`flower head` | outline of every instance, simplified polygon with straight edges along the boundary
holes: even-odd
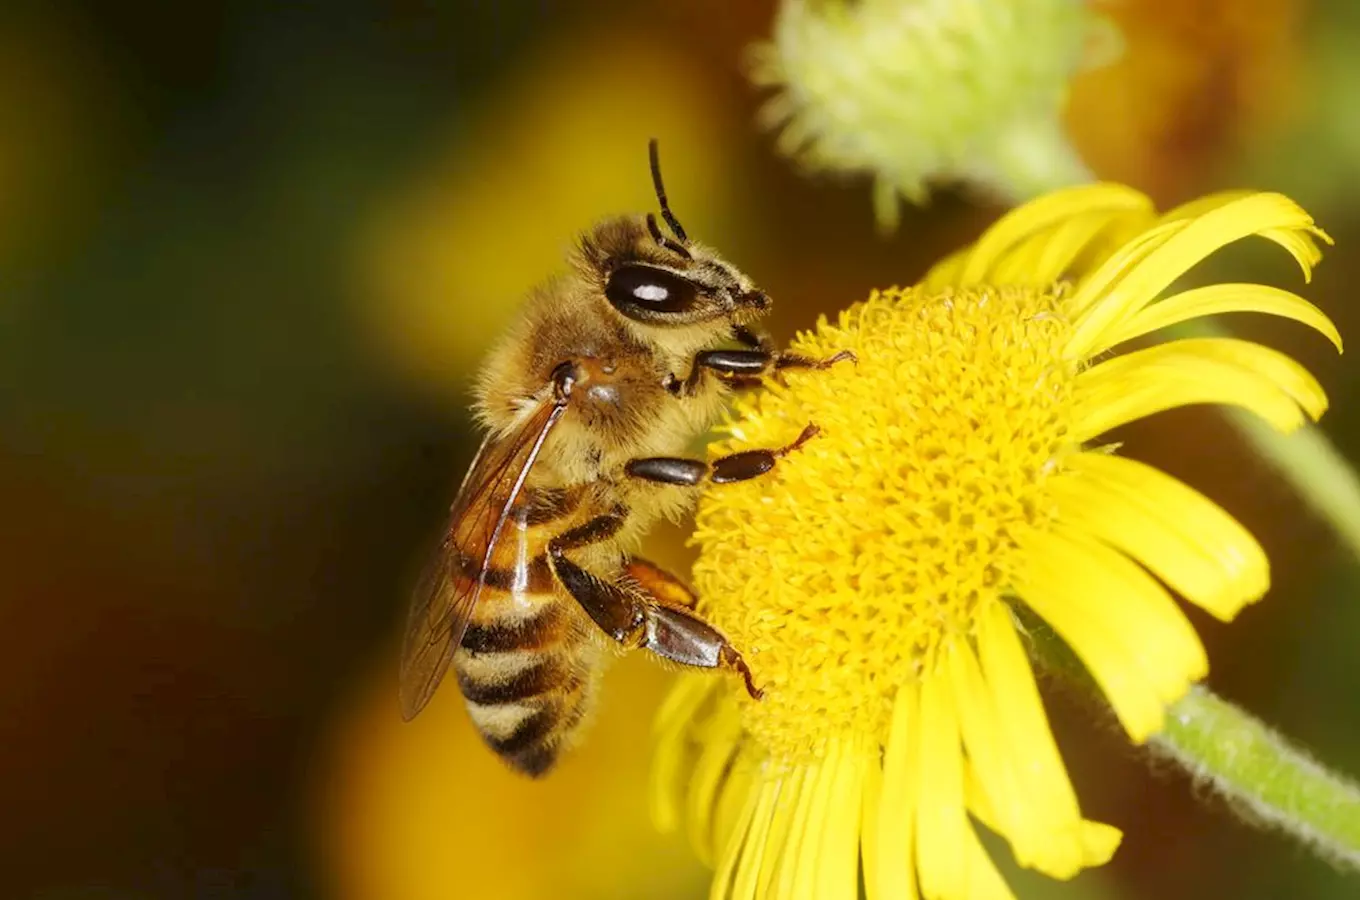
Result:
[[[1053,184],[1055,169],[1078,170],[1081,166],[1063,133],[1061,115],[1074,74],[1105,61],[1118,41],[1112,25],[1084,4],[1063,0],[991,0],[985,3],[960,3],[953,0],[787,0],[781,4],[770,43],[755,48],[752,76],[755,83],[780,89],[761,112],[766,124],[781,128],[780,147],[811,169],[872,173],[875,178],[875,208],[882,225],[896,223],[900,195],[919,203],[929,181],[962,180],[1014,198],[1031,196],[1039,184]]]
[[[1012,605],[1021,603],[1048,622],[1090,670],[1131,739],[1141,742],[1160,727],[1165,709],[1208,671],[1204,649],[1171,592],[1227,621],[1269,588],[1268,560],[1251,535],[1223,510],[1189,487],[1098,442],[1105,431],[1163,409],[1194,403],[1234,403],[1287,431],[1324,412],[1326,395],[1300,364],[1261,345],[1228,338],[1188,338],[1111,356],[1114,346],[1202,315],[1249,310],[1296,319],[1341,342],[1329,319],[1298,296],[1266,286],[1222,283],[1158,297],[1187,269],[1224,244],[1257,234],[1285,247],[1309,274],[1323,232],[1289,199],[1273,194],[1219,194],[1158,217],[1145,197],[1121,186],[1093,185],[1049,194],[1007,215],[971,247],[940,263],[917,287],[880,291],[796,340],[793,351],[813,358],[852,349],[859,365],[792,374],[739,404],[715,453],[783,445],[811,420],[823,433],[760,480],[709,489],[698,512],[696,581],[704,615],[741,649],[765,695],[754,702],[733,685],[701,676],[685,678],[659,716],[654,809],[663,827],[685,819],[696,844],[717,866],[714,897],[854,897],[860,869],[869,897],[1006,897],[1009,891],[978,841],[970,816],[1007,839],[1019,863],[1062,879],[1109,859],[1120,838],[1115,828],[1083,819],[1044,713]]]

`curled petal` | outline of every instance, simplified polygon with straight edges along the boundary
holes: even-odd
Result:
[[[1079,316],[1067,350],[1074,358],[1088,355],[1092,347],[1099,344],[1105,331],[1152,302],[1158,294],[1197,263],[1226,244],[1257,234],[1283,246],[1298,261],[1307,279],[1319,256],[1313,235],[1326,238],[1303,209],[1281,194],[1260,193],[1234,199],[1195,218],[1178,218],[1157,226],[1105,263],[1088,281],[1080,285],[1072,301]]]
[[[1323,334],[1340,352],[1343,348],[1341,336],[1332,322],[1320,309],[1292,292],[1262,285],[1233,283],[1214,285],[1183,291],[1148,306],[1111,329],[1091,350],[1093,354],[1102,352],[1118,344],[1176,324],[1202,317],[1235,312],[1255,312],[1278,316],[1300,322]]]
[[[1305,414],[1316,421],[1328,407],[1325,392],[1307,370],[1287,355],[1253,342],[1227,338],[1195,338],[1157,345],[1104,361],[1077,376],[1081,392],[1073,437],[1080,442],[1090,440],[1114,427],[1168,409],[1198,403],[1221,403],[1240,406],[1257,414],[1285,434],[1303,424]]]

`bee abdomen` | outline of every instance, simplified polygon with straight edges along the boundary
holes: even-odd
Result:
[[[482,622],[474,621],[468,625],[461,642],[462,649],[471,653],[478,654],[542,650],[560,645],[566,636],[567,626],[559,603],[546,603],[531,617],[523,618],[501,617]]]
[[[487,744],[517,771],[536,777],[546,773],[577,731],[589,709],[593,685],[592,649],[564,618],[556,604],[546,606],[531,618],[484,622],[470,626],[454,663],[470,715]]]
[[[587,672],[567,671],[563,661],[553,659],[531,665],[505,680],[487,681],[459,672],[459,679],[472,720],[489,746],[514,768],[535,778],[546,773],[555,762],[559,753],[574,735],[588,708]]]
[[[574,690],[579,687],[581,676],[573,672],[557,657],[543,656],[536,661],[504,677],[482,678],[468,674],[466,669],[461,666],[458,675],[460,687],[468,703],[486,707],[525,703],[547,694]]]

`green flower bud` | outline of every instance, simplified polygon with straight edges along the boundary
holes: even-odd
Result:
[[[890,231],[897,223],[900,197],[922,203],[932,182],[961,181],[1018,202],[1051,187],[1083,179],[1084,167],[1065,136],[1061,118],[1070,80],[1079,71],[1110,60],[1119,41],[1113,25],[1076,0],[787,0],[777,15],[772,42],[755,47],[751,78],[756,84],[780,89],[761,111],[762,123],[780,130],[778,147],[808,170],[871,174],[874,179],[874,205],[878,223]]]

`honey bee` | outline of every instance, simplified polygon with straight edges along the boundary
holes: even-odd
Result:
[[[736,453],[709,462],[680,455],[687,444],[717,421],[730,390],[757,385],[765,373],[796,367],[824,368],[851,355],[845,352],[821,361],[778,352],[754,324],[770,310],[771,299],[712,249],[691,241],[668,205],[654,140],[649,147],[653,185],[668,235],[653,214],[609,218],[582,236],[571,258],[571,272],[531,291],[515,324],[491,351],[477,383],[475,411],[487,434],[456,496],[440,547],[418,582],[412,601],[402,649],[400,696],[403,718],[411,720],[426,706],[452,664],[473,722],[488,745],[515,770],[533,777],[544,775],[575,740],[587,719],[610,648],[643,648],[675,664],[736,672],[754,698],[761,695],[740,652],[694,612],[696,597],[678,578],[633,553],[644,531],[661,517],[679,517],[703,482],[735,482],[760,476],[817,434],[812,423],[787,447]]]

